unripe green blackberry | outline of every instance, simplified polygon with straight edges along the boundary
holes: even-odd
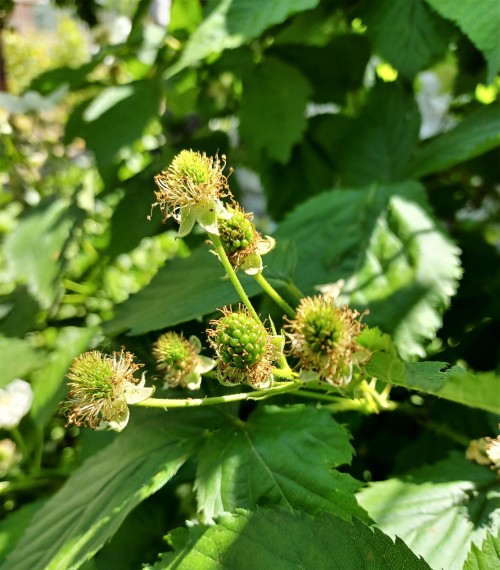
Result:
[[[269,333],[262,323],[256,321],[246,308],[240,306],[238,310],[233,312],[230,308],[222,308],[223,316],[217,320],[211,321],[212,328],[208,330],[209,342],[216,352],[218,357],[218,377],[222,384],[232,385],[242,383],[247,383],[256,388],[268,387],[272,382],[272,376],[273,364],[280,354],[281,348],[277,348],[276,338]]]
[[[229,313],[218,321],[214,341],[219,346],[219,355],[222,361],[237,368],[242,369],[260,361],[266,350],[266,338],[267,334],[263,326],[258,324],[252,317],[244,312],[236,312],[234,313]]]
[[[240,207],[236,206],[228,208],[227,210],[234,215],[229,219],[219,219],[219,233],[224,248],[229,257],[248,248],[254,242],[254,238],[256,231],[250,215],[245,213]]]

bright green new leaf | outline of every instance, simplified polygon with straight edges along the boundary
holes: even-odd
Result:
[[[25,281],[30,292],[39,302],[43,308],[49,308],[56,300],[61,291],[58,285],[58,279],[64,266],[64,253],[75,227],[81,218],[81,211],[75,206],[62,199],[46,199],[34,208],[23,218],[15,229],[7,238],[5,244],[5,253],[10,270],[17,280]]]
[[[351,513],[366,519],[365,514],[356,503],[353,495],[360,484],[348,475],[338,472],[335,467],[350,463],[353,452],[347,431],[332,419],[330,413],[301,405],[286,407],[270,406],[259,408],[245,423],[228,416],[218,430],[208,435],[206,442],[200,453],[196,481],[196,487],[199,508],[208,520],[224,512],[229,512],[238,507],[253,509],[257,505],[274,504],[289,510],[298,509],[315,514],[327,510],[350,520]]]
[[[500,145],[500,109],[497,103],[492,104],[468,116],[453,129],[425,143],[416,153],[408,170],[408,177],[417,178],[443,170],[480,155]]]
[[[394,542],[379,530],[368,526],[355,518],[351,523],[330,514],[314,517],[302,512],[292,512],[276,510],[258,510],[254,512],[239,510],[235,513],[221,516],[215,526],[207,527],[201,525],[173,531],[167,538],[174,549],[174,553],[168,553],[154,566],[154,570],[170,569],[183,570],[220,570],[224,569],[252,570],[259,569],[294,570],[306,568],[354,570],[424,570],[430,567],[419,558],[399,539]]]
[[[373,352],[369,362],[363,366],[364,372],[383,381],[444,398],[465,405],[482,409],[494,413],[500,414],[500,377],[493,372],[473,373],[465,370],[459,366],[450,367],[447,363],[438,361],[416,362],[406,362],[400,359],[390,337],[384,335],[377,329],[367,329],[358,338],[358,343]]]
[[[458,248],[452,244],[430,214],[422,187],[418,183],[408,182],[404,184],[377,186],[357,191],[343,189],[324,193],[304,203],[286,218],[276,233],[276,238],[294,241],[297,254],[297,268],[294,279],[299,288],[307,293],[313,293],[315,286],[346,280],[341,300],[370,309],[367,321],[391,334],[403,355],[425,355],[421,339],[432,338],[441,324],[441,312],[455,292],[461,272],[459,267]]]
[[[185,259],[175,259],[166,263],[153,279],[149,285],[117,307],[115,318],[107,323],[104,329],[110,334],[130,329],[130,334],[136,335],[153,330],[163,329],[201,316],[214,311],[226,304],[237,303],[239,298],[230,282],[224,279],[224,273],[220,264],[214,255],[210,254],[207,247],[202,246]],[[254,294],[259,290],[258,285],[250,278],[241,275],[247,293]]]
[[[0,388],[4,387],[10,382],[16,378],[23,378],[27,373],[43,364],[44,358],[42,354],[31,345],[27,341],[15,338],[9,338],[0,336],[0,360],[1,364],[0,383]]]
[[[189,410],[190,414],[160,411],[156,413],[148,411],[135,422],[131,422],[126,431],[105,448],[90,458],[74,473],[61,490],[51,497],[38,513],[4,564],[3,570],[54,570],[62,568],[69,570],[77,568],[87,560],[111,538],[129,512],[143,500],[163,486],[192,454],[197,447],[207,413],[199,410]]]
[[[479,3],[475,0],[440,0],[426,0],[440,15],[454,22],[483,54],[488,64],[488,82],[491,83],[500,69],[500,43],[499,39],[500,21],[500,11],[497,0],[483,0]]]
[[[499,566],[500,564],[500,531],[495,535],[489,533],[479,548],[474,542],[464,565],[463,570],[490,570]]]
[[[282,163],[286,163],[289,159],[292,148],[300,139],[306,127],[306,105],[311,92],[311,88],[308,82],[297,69],[276,58],[265,58],[262,63],[255,66],[253,73],[244,78],[240,117],[240,126],[239,131],[243,140],[253,153],[261,153]]]
[[[421,468],[400,479],[391,479],[371,484],[369,488],[362,490],[358,495],[359,500],[383,531],[392,536],[396,535],[403,539],[414,552],[420,555],[435,569],[457,570],[461,569],[472,542],[479,545],[489,532],[496,533],[500,525],[500,482],[495,471],[466,460],[461,454],[453,453],[450,457],[434,465]]]
[[[207,5],[205,18],[195,32],[191,35],[183,52],[179,63],[168,71],[168,75],[172,76],[176,72],[203,59],[212,54],[217,54],[226,49],[232,49],[240,46],[257,37],[266,29],[282,22],[292,14],[314,8],[320,0],[276,0],[272,2],[265,0],[210,0]]]
[[[412,79],[416,73],[428,67],[436,60],[444,55],[448,47],[448,39],[442,19],[437,15],[425,4],[424,0],[379,0],[368,4],[369,8],[365,18],[368,35],[372,38],[375,50],[407,78]]]

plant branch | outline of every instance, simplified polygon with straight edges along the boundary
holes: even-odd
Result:
[[[254,275],[254,277],[261,287],[280,307],[290,318],[295,318],[295,311],[281,296],[274,288],[265,278],[261,272]]]

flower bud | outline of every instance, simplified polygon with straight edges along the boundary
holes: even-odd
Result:
[[[212,369],[215,365],[215,361],[199,354],[201,347],[201,343],[197,337],[191,336],[188,341],[182,334],[174,332],[167,332],[160,336],[153,347],[153,354],[157,362],[158,369],[163,372],[165,383],[167,387],[185,387],[189,389],[198,389],[201,383],[201,375]]]
[[[360,321],[362,315],[346,306],[342,307],[337,306],[331,297],[327,295],[303,298],[297,309],[296,316],[293,320],[288,319],[288,323],[285,327],[291,345],[290,350],[291,355],[296,357],[302,370],[314,372],[323,380],[336,386],[343,386],[349,383],[352,377],[353,366],[366,356],[366,351],[355,342],[363,327]]]

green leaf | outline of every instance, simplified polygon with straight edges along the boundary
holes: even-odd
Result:
[[[239,132],[243,140],[248,146],[250,151],[256,153],[262,153],[282,163],[288,162],[293,145],[298,142],[306,127],[306,105],[311,92],[310,85],[297,69],[283,62],[276,58],[268,57],[255,67],[252,74],[244,78],[244,89],[241,103]]]
[[[422,570],[430,568],[427,564],[412,553],[408,547],[399,539],[394,542],[376,528],[372,528],[355,519],[351,523],[329,514],[314,517],[305,513],[274,510],[260,510],[253,512],[239,510],[235,513],[221,516],[215,526],[207,527],[201,525],[174,531],[167,537],[175,552],[167,554],[154,566],[155,570],[167,569],[190,570],[218,570],[224,568],[234,568],[240,570],[270,569],[281,570],[293,570],[301,568],[335,568],[349,570]]]
[[[192,414],[170,412],[167,416],[164,411],[157,413],[148,410],[135,422],[131,422],[126,431],[109,445],[84,463],[57,493],[50,498],[34,519],[2,567],[6,570],[53,570],[61,568],[68,570],[77,568],[103,546],[113,535],[129,512],[147,497],[162,487],[194,452],[199,442],[207,414],[194,409]]]
[[[476,0],[462,0],[458,3],[454,0],[426,0],[440,15],[454,22],[483,54],[488,64],[488,83],[492,83],[500,68],[500,45],[498,33],[500,26],[500,12],[497,0],[482,0],[479,8]]]
[[[420,123],[420,116],[415,99],[405,92],[401,84],[379,84],[371,90],[368,100],[359,117],[351,122],[351,126],[338,142],[337,159],[343,186],[362,186],[377,182],[391,182],[406,179],[405,173],[418,142]]]
[[[354,499],[354,493],[360,484],[348,475],[338,472],[334,468],[351,462],[353,450],[349,442],[349,434],[344,428],[333,420],[328,412],[301,405],[285,407],[268,406],[257,409],[245,423],[228,417],[216,432],[209,434],[199,456],[196,486],[199,509],[203,512],[207,520],[224,512],[232,511],[238,507],[252,509],[257,505],[273,504],[290,510],[299,509],[315,514],[323,510],[331,512],[348,519],[352,513],[367,518]]]
[[[24,340],[13,338],[8,338],[0,336],[0,361],[1,363],[0,388],[4,387],[9,383],[16,378],[22,378],[32,370],[39,366],[43,361],[43,357],[38,350],[34,348]]]
[[[358,498],[383,531],[392,536],[396,535],[403,539],[414,552],[424,557],[432,568],[452,570],[461,569],[472,542],[480,544],[489,531],[496,532],[500,525],[500,483],[495,472],[488,468],[468,461],[461,454],[453,453],[446,459],[432,466],[427,466],[413,472],[403,478],[374,483],[359,493]]]
[[[122,85],[108,87],[100,92],[98,96],[84,103],[75,109],[70,117],[66,126],[65,139],[67,143],[77,136],[85,139],[88,147],[95,155],[98,167],[102,177],[106,180],[110,179],[115,172],[116,165],[120,159],[120,152],[135,142],[141,136],[151,120],[159,115],[163,92],[159,80],[148,79]]]
[[[447,363],[438,361],[416,362],[406,362],[400,359],[394,346],[388,336],[381,334],[378,329],[367,329],[358,338],[358,343],[374,352],[369,361],[363,368],[366,374],[373,376],[383,381],[430,394],[472,407],[479,408],[494,413],[500,414],[500,377],[493,372],[473,373],[465,370],[459,366],[450,367]]]
[[[408,177],[417,178],[443,170],[480,155],[497,147],[500,143],[500,109],[497,103],[492,104],[468,116],[453,129],[425,143],[417,152],[408,170]]]
[[[408,79],[412,79],[416,73],[428,67],[446,53],[449,39],[442,19],[429,9],[424,0],[379,0],[369,4],[369,8],[364,19],[367,26],[367,33],[372,39],[375,51],[390,63]]]
[[[5,253],[10,271],[16,279],[26,281],[28,289],[33,296],[37,299],[43,308],[49,308],[56,300],[61,291],[57,281],[63,269],[65,249],[70,241],[73,230],[81,217],[81,211],[75,206],[62,199],[47,199],[28,212],[15,229],[7,238],[5,244]]]
[[[224,273],[218,260],[203,246],[193,251],[191,256],[185,259],[175,259],[166,263],[153,279],[149,285],[123,303],[116,306],[116,314],[114,319],[105,324],[106,334],[114,334],[129,329],[131,335],[138,335],[146,332],[165,328],[200,317],[230,303],[237,303],[239,298],[230,282],[224,279]],[[240,276],[248,295],[254,294],[260,289],[253,279]]]
[[[58,403],[64,398],[66,391],[65,375],[74,357],[86,350],[92,337],[96,333],[95,329],[87,328],[65,327],[58,330],[58,336],[55,344],[43,366],[36,371],[33,375],[34,402],[30,414],[40,428],[44,427],[56,411]]]
[[[4,560],[8,553],[13,550],[17,542],[35,515],[40,509],[46,501],[44,499],[25,504],[12,513],[8,514],[0,523],[0,560]]]
[[[498,566],[500,559],[500,530],[496,535],[496,536],[489,533],[482,543],[480,548],[475,544],[473,544],[463,568],[463,570],[490,570]]]
[[[359,191],[343,189],[321,194],[304,203],[285,219],[276,233],[277,240],[286,239],[294,242],[297,254],[297,270],[293,279],[299,288],[309,295],[316,285],[331,283],[343,278],[346,283],[341,300],[369,309],[368,322],[391,334],[403,355],[426,355],[421,340],[434,337],[436,331],[441,325],[440,313],[456,290],[460,274],[458,248],[452,244],[430,215],[422,187],[413,181],[398,185],[377,186]],[[272,257],[266,262],[272,267]]]
[[[37,319],[40,309],[39,305],[28,292],[26,287],[17,287],[13,292],[6,296],[0,297],[0,334],[8,337],[13,336],[23,338],[26,333],[37,328],[38,324]]]
[[[180,62],[168,71],[170,76],[186,67],[205,58],[209,55],[219,53],[226,49],[233,49],[242,45],[257,37],[268,28],[284,21],[292,14],[316,7],[319,0],[276,0],[270,3],[265,0],[210,0],[206,8],[206,15],[204,20],[190,37],[181,56]]]

